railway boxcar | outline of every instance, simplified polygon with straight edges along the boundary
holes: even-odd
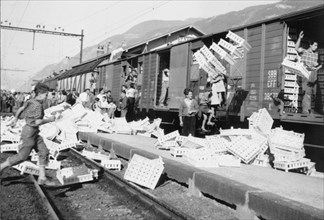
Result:
[[[226,115],[238,115],[242,121],[260,108],[266,108],[272,117],[287,128],[306,133],[306,142],[316,146],[324,146],[324,139],[319,135],[323,130],[324,119],[323,114],[323,69],[318,71],[317,93],[313,100],[314,114],[302,114],[301,101],[303,87],[294,91],[287,86],[288,78],[292,76],[281,64],[286,56],[291,54],[291,47],[295,42],[300,31],[304,31],[306,40],[316,40],[320,46],[318,50],[320,62],[324,61],[323,48],[324,31],[322,27],[324,23],[324,13],[323,4],[321,6],[282,16],[262,21],[257,23],[230,29],[235,33],[245,39],[253,47],[248,51],[244,51],[244,56],[232,66],[222,60],[222,64],[227,68],[228,83],[231,87],[228,91],[228,101],[225,111]],[[193,58],[193,53],[205,45],[209,48],[213,42],[218,43],[221,38],[228,41],[226,37],[228,31],[207,35],[184,42],[179,43],[134,56],[125,54],[125,59],[109,65],[114,65],[113,86],[117,91],[112,93],[116,99],[119,95],[120,87],[123,83],[123,79],[118,80],[117,76],[123,76],[124,67],[134,63],[138,69],[142,69],[141,76],[141,94],[140,109],[145,112],[152,111],[160,117],[162,117],[164,122],[177,122],[177,114],[180,101],[183,97],[183,88],[190,87],[194,89],[195,98],[199,98],[199,93],[205,90],[207,74],[204,70],[198,68],[198,65]],[[167,107],[160,107],[159,102],[161,90],[161,71],[166,68],[170,69],[170,81]],[[279,107],[275,105],[272,97],[276,97],[280,92],[284,92],[284,115],[279,115]],[[300,84],[301,77],[296,76],[296,83]],[[295,101],[291,99],[292,95],[298,97]]]
[[[313,107],[315,114],[301,114],[302,88],[298,89],[289,87],[289,82],[294,78],[296,84],[300,83],[300,77],[294,76],[281,65],[284,58],[293,52],[292,48],[300,31],[304,31],[305,35],[304,40],[311,39],[317,41],[319,45],[318,51],[320,62],[324,62],[324,29],[324,4],[320,6],[266,20],[240,27],[231,28],[231,31],[246,40],[251,46],[250,51],[245,50],[243,58],[237,59],[235,65],[229,65],[225,60],[220,60],[227,71],[227,82],[228,86],[226,107],[218,111],[218,115],[237,116],[243,121],[255,111],[261,108],[266,108],[273,118],[288,128],[292,128],[298,132],[306,132],[306,140],[317,145],[324,146],[324,137],[315,140],[313,136],[322,137],[318,132],[323,132],[324,74],[322,69],[318,71],[318,77],[317,92],[314,98]],[[198,99],[200,93],[206,89],[207,74],[204,70],[200,69],[192,54],[205,45],[209,48],[213,43],[217,43],[222,39],[230,42],[226,36],[229,30],[225,30],[222,32],[201,36],[183,41],[170,41],[164,45],[151,45],[150,49],[147,44],[136,45],[124,51],[120,59],[113,62],[103,62],[97,68],[99,73],[97,89],[102,87],[112,91],[112,96],[115,101],[119,100],[122,85],[128,82],[125,80],[130,71],[135,71],[137,76],[137,83],[140,95],[139,108],[143,114],[153,112],[163,119],[163,123],[170,123],[177,126],[179,102],[183,97],[183,89],[190,86],[194,91],[194,96]],[[170,69],[170,77],[167,106],[161,107],[159,102],[162,85],[162,69]],[[273,100],[280,92],[284,92],[284,114],[280,115],[278,109]],[[66,88],[73,86],[71,80],[74,74],[68,74],[69,80],[65,78],[61,84]]]

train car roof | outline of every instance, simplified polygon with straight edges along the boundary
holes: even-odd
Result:
[[[272,18],[262,20],[252,23],[235,27],[233,28],[229,28],[225,29],[222,31],[212,33],[201,36],[194,39],[191,39],[185,42],[181,42],[171,46],[171,47],[174,46],[187,43],[189,42],[193,42],[208,38],[218,34],[220,34],[228,32],[229,30],[233,31],[237,31],[242,30],[245,28],[254,27],[252,26],[257,26],[264,23],[269,23],[277,21],[287,21],[298,18],[299,17],[304,17],[315,16],[319,15],[324,14],[324,4],[322,4],[317,6],[305,9],[299,11],[277,16]],[[165,49],[166,48],[162,48],[161,50]]]
[[[317,16],[318,15],[324,14],[324,4],[322,4],[317,6],[305,9],[299,11],[281,15],[271,18],[258,21],[257,22],[232,28],[229,28],[225,30],[201,36],[182,42],[177,43],[172,45],[143,53],[128,57],[127,56],[117,61],[111,62],[103,65],[112,64],[116,62],[120,62],[131,58],[135,58],[147,54],[156,52],[160,52],[164,50],[167,50],[175,46],[191,42],[202,40],[213,36],[219,34],[225,33],[229,31],[229,30],[234,31],[238,31],[247,28],[259,25],[265,23],[269,23],[277,21],[287,21],[301,17]],[[127,51],[131,49],[146,43],[146,42],[154,40],[169,34],[167,33],[138,44],[133,45],[125,50],[125,54],[127,55]],[[94,60],[98,59],[102,57],[110,56],[110,53],[103,55],[99,57],[94,58],[85,62],[72,67],[72,69],[78,66],[83,65]],[[169,33],[173,33],[186,28],[193,28],[198,31],[199,31],[197,28],[190,25],[177,29]],[[61,79],[73,75],[78,75],[79,73],[76,74],[70,73],[69,74],[59,78]],[[201,30],[200,32],[203,34]],[[77,72],[72,71],[75,73]]]

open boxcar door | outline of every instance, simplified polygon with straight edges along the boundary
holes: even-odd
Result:
[[[188,76],[187,78],[188,72],[188,44],[182,44],[171,48],[170,69],[169,89],[169,93],[168,98],[169,96],[168,107],[171,109],[178,109],[180,104],[180,102],[184,97],[183,91],[187,86]]]

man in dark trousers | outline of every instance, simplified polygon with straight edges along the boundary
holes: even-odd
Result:
[[[76,101],[75,94],[74,94],[76,90],[74,88],[71,94],[71,90],[67,90],[68,93],[67,96],[66,102],[72,106],[74,105]]]

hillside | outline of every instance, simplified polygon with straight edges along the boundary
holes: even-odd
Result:
[[[169,31],[186,25],[191,24],[207,34],[221,32],[233,28],[245,25],[289,13],[294,12],[319,5],[323,4],[323,0],[305,0],[301,1],[297,0],[284,0],[280,2],[272,4],[249,7],[239,11],[235,11],[205,19],[197,18],[190,18],[183,21],[177,20],[173,21],[159,20],[154,20],[146,21],[134,26],[124,33],[122,34],[112,36],[105,40],[90,47],[84,48],[83,53],[83,61],[96,57],[97,49],[97,45],[100,44],[106,45],[111,42],[112,49],[119,47],[124,41],[128,47],[129,46],[139,43],[158,35],[169,32]],[[72,66],[78,63],[79,54],[76,54],[73,58],[67,61],[65,59],[54,65],[53,64],[45,67],[39,72],[33,76],[33,79],[43,79],[50,75],[54,72],[58,72],[63,69],[68,69]]]

